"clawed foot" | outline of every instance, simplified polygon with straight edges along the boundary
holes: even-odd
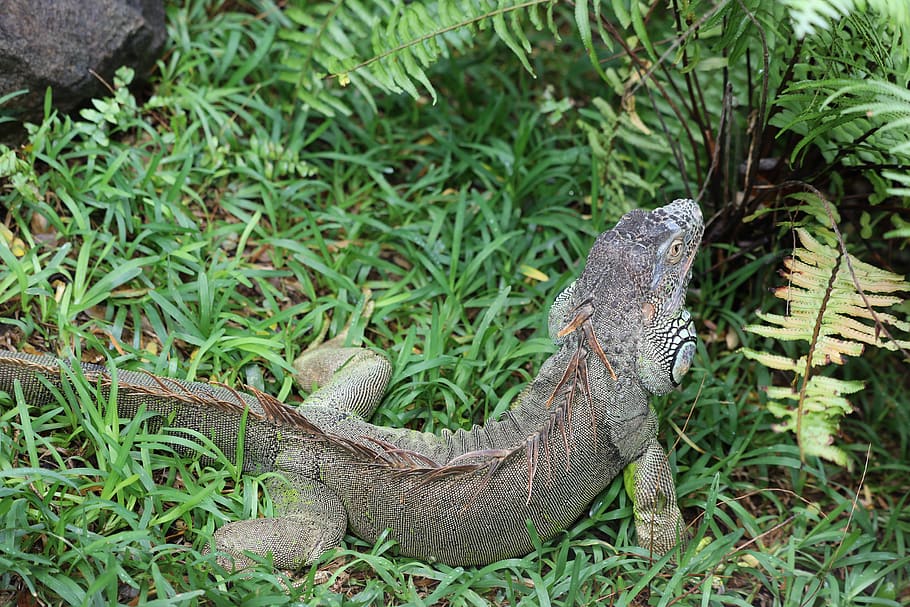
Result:
[[[338,545],[342,538],[342,531],[326,528],[325,521],[315,514],[302,513],[283,517],[253,519],[229,523],[217,531],[213,538],[215,549],[225,555],[218,557],[218,563],[227,570],[235,571],[251,567],[256,563],[246,552],[266,559],[271,557],[274,567],[285,570],[296,570],[313,562],[324,552]]]

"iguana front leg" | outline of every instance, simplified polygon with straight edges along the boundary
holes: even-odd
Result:
[[[674,480],[666,455],[655,437],[648,440],[644,453],[624,470],[625,491],[632,497],[634,516],[639,545],[657,555],[663,555],[679,543],[681,547],[685,539],[684,523],[677,502]]]

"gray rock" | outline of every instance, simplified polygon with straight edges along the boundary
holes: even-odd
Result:
[[[54,106],[60,111],[69,112],[81,106],[88,98],[106,95],[106,88],[99,78],[111,84],[114,71],[123,64],[133,67],[140,78],[146,73],[160,54],[166,38],[164,0],[0,0],[0,97],[22,89],[29,91],[0,105],[0,120],[6,116],[13,121],[0,122],[0,141],[15,142],[22,134],[21,121],[41,121],[46,87],[52,87]]]

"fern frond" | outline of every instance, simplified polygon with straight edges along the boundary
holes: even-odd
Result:
[[[875,80],[868,80],[859,83],[853,82],[845,82],[824,102],[822,107],[835,103],[840,98],[851,98],[841,110],[843,115],[862,115],[869,119],[876,127],[880,136],[893,135],[895,146],[890,149],[893,154],[910,154],[910,135],[907,130],[910,125],[910,91],[904,86],[899,86],[887,81]]]
[[[856,0],[856,7],[846,17],[830,23],[828,28],[805,40],[803,47],[807,57],[824,56],[824,61],[808,61],[794,65],[792,82],[775,101],[776,108],[770,122],[784,131],[790,131],[799,136],[790,153],[790,161],[798,164],[811,148],[818,150],[826,161],[828,171],[841,167],[859,167],[874,186],[873,203],[900,194],[899,177],[883,168],[910,165],[910,92],[910,14],[910,3],[892,1],[889,5],[905,5],[903,9],[884,4]],[[814,6],[818,0],[811,0],[806,6]]]
[[[784,94],[792,100],[798,99],[805,102],[803,111],[782,125],[783,129],[797,130],[797,125],[803,125],[804,136],[791,153],[791,158],[797,158],[805,147],[824,137],[834,145],[824,152],[841,153],[843,149],[847,149],[861,136],[870,132],[865,138],[868,143],[874,143],[874,149],[887,153],[889,162],[900,164],[910,159],[910,93],[905,85],[901,86],[886,81],[871,78],[864,80],[840,78],[833,79],[809,80],[794,84]]]
[[[800,39],[814,35],[817,31],[830,29],[832,23],[855,12],[863,12],[870,9],[880,15],[886,23],[896,27],[905,28],[910,27],[910,3],[896,0],[781,0],[782,4],[787,7],[796,37]]]
[[[421,89],[427,91],[435,102],[437,95],[426,70],[440,60],[449,57],[452,50],[461,51],[471,46],[478,31],[489,29],[512,51],[527,70],[533,74],[528,58],[532,48],[526,33],[526,19],[536,30],[545,27],[540,12],[541,7],[553,4],[554,0],[438,0],[434,2],[410,2],[382,0],[368,5],[358,0],[336,0],[333,4],[312,6],[304,0],[298,0],[285,13],[299,27],[283,34],[299,51],[286,59],[287,78],[296,84],[301,99],[323,112],[349,112],[337,97],[329,94],[331,81],[345,87],[351,84],[359,88],[367,100],[372,102],[369,86],[391,93],[407,93],[417,99]],[[549,14],[546,22],[555,35],[555,27]]]
[[[296,27],[283,27],[278,35],[290,43],[295,52],[290,53],[284,58],[281,79],[293,84],[300,100],[317,111],[328,116],[339,114],[348,115],[352,112],[342,100],[332,81],[326,79],[334,66],[349,56],[367,51],[364,43],[379,17],[373,12],[388,8],[384,2],[376,2],[372,11],[366,10],[359,0],[335,0],[329,3],[316,3],[296,2],[285,9],[285,15]],[[366,95],[367,100],[372,100],[372,96]]]
[[[798,39],[813,35],[816,31],[829,29],[832,22],[842,18],[854,10],[855,5],[853,0],[781,0],[781,3],[789,9],[790,17],[793,25],[794,33]]]
[[[801,447],[805,447],[805,453],[827,459],[843,466],[848,466],[849,462],[844,452],[833,444],[833,435],[838,431],[840,419],[853,411],[852,403],[841,395],[854,393],[863,389],[864,383],[860,381],[846,381],[823,376],[814,376],[809,379],[804,395],[791,387],[768,387],[767,392],[769,399],[768,408],[776,416],[783,419],[781,423],[774,425],[774,429],[779,432],[798,432],[801,438]],[[786,405],[781,401],[790,401],[799,404],[802,397],[802,420],[799,416],[800,408]]]
[[[800,245],[784,263],[784,276],[789,283],[774,290],[774,294],[787,302],[787,314],[755,313],[763,323],[745,326],[747,332],[783,341],[801,341],[809,344],[809,353],[796,359],[747,348],[740,349],[744,356],[772,369],[794,373],[795,381],[788,387],[767,387],[768,408],[776,416],[784,419],[775,429],[795,432],[802,453],[819,456],[842,465],[848,465],[846,454],[832,443],[841,418],[852,411],[852,406],[843,395],[858,392],[863,386],[863,382],[850,382],[812,373],[812,369],[832,363],[843,366],[848,356],[860,356],[868,345],[891,350],[910,348],[910,341],[892,337],[893,331],[910,332],[910,323],[876,309],[893,306],[904,301],[894,293],[910,291],[910,284],[901,276],[843,254],[840,248],[820,242],[803,226],[796,229]],[[810,212],[816,215],[822,200],[801,195]],[[818,230],[827,241],[833,236],[825,230]]]

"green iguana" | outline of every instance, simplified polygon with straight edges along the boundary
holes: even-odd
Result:
[[[704,226],[698,206],[692,200],[678,200],[651,212],[634,210],[597,238],[578,279],[555,299],[549,314],[549,331],[558,348],[506,414],[481,426],[436,434],[372,425],[365,420],[381,400],[391,374],[388,359],[367,349],[344,347],[332,340],[296,359],[297,381],[306,388],[320,387],[295,409],[266,395],[118,370],[117,403],[120,418],[131,418],[142,408],[158,414],[147,422],[155,432],[162,423],[207,434],[226,455],[236,454],[238,436],[244,436],[242,469],[250,474],[279,471],[269,488],[278,516],[228,523],[214,534],[215,547],[246,565],[245,551],[273,558],[277,568],[297,569],[338,544],[347,530],[369,542],[388,529],[402,555],[455,565],[480,565],[533,551],[529,522],[544,541],[574,522],[613,478],[626,469],[627,486],[633,498],[638,544],[656,553],[667,553],[684,534],[672,473],[656,435],[658,418],[648,405],[649,396],[670,392],[688,370],[695,351],[696,333],[683,299]],[[28,404],[42,404],[54,398],[50,389],[75,371],[51,357],[6,353],[0,354],[0,390],[12,394],[17,381]],[[80,373],[106,390],[113,381],[104,366],[83,365]]]

